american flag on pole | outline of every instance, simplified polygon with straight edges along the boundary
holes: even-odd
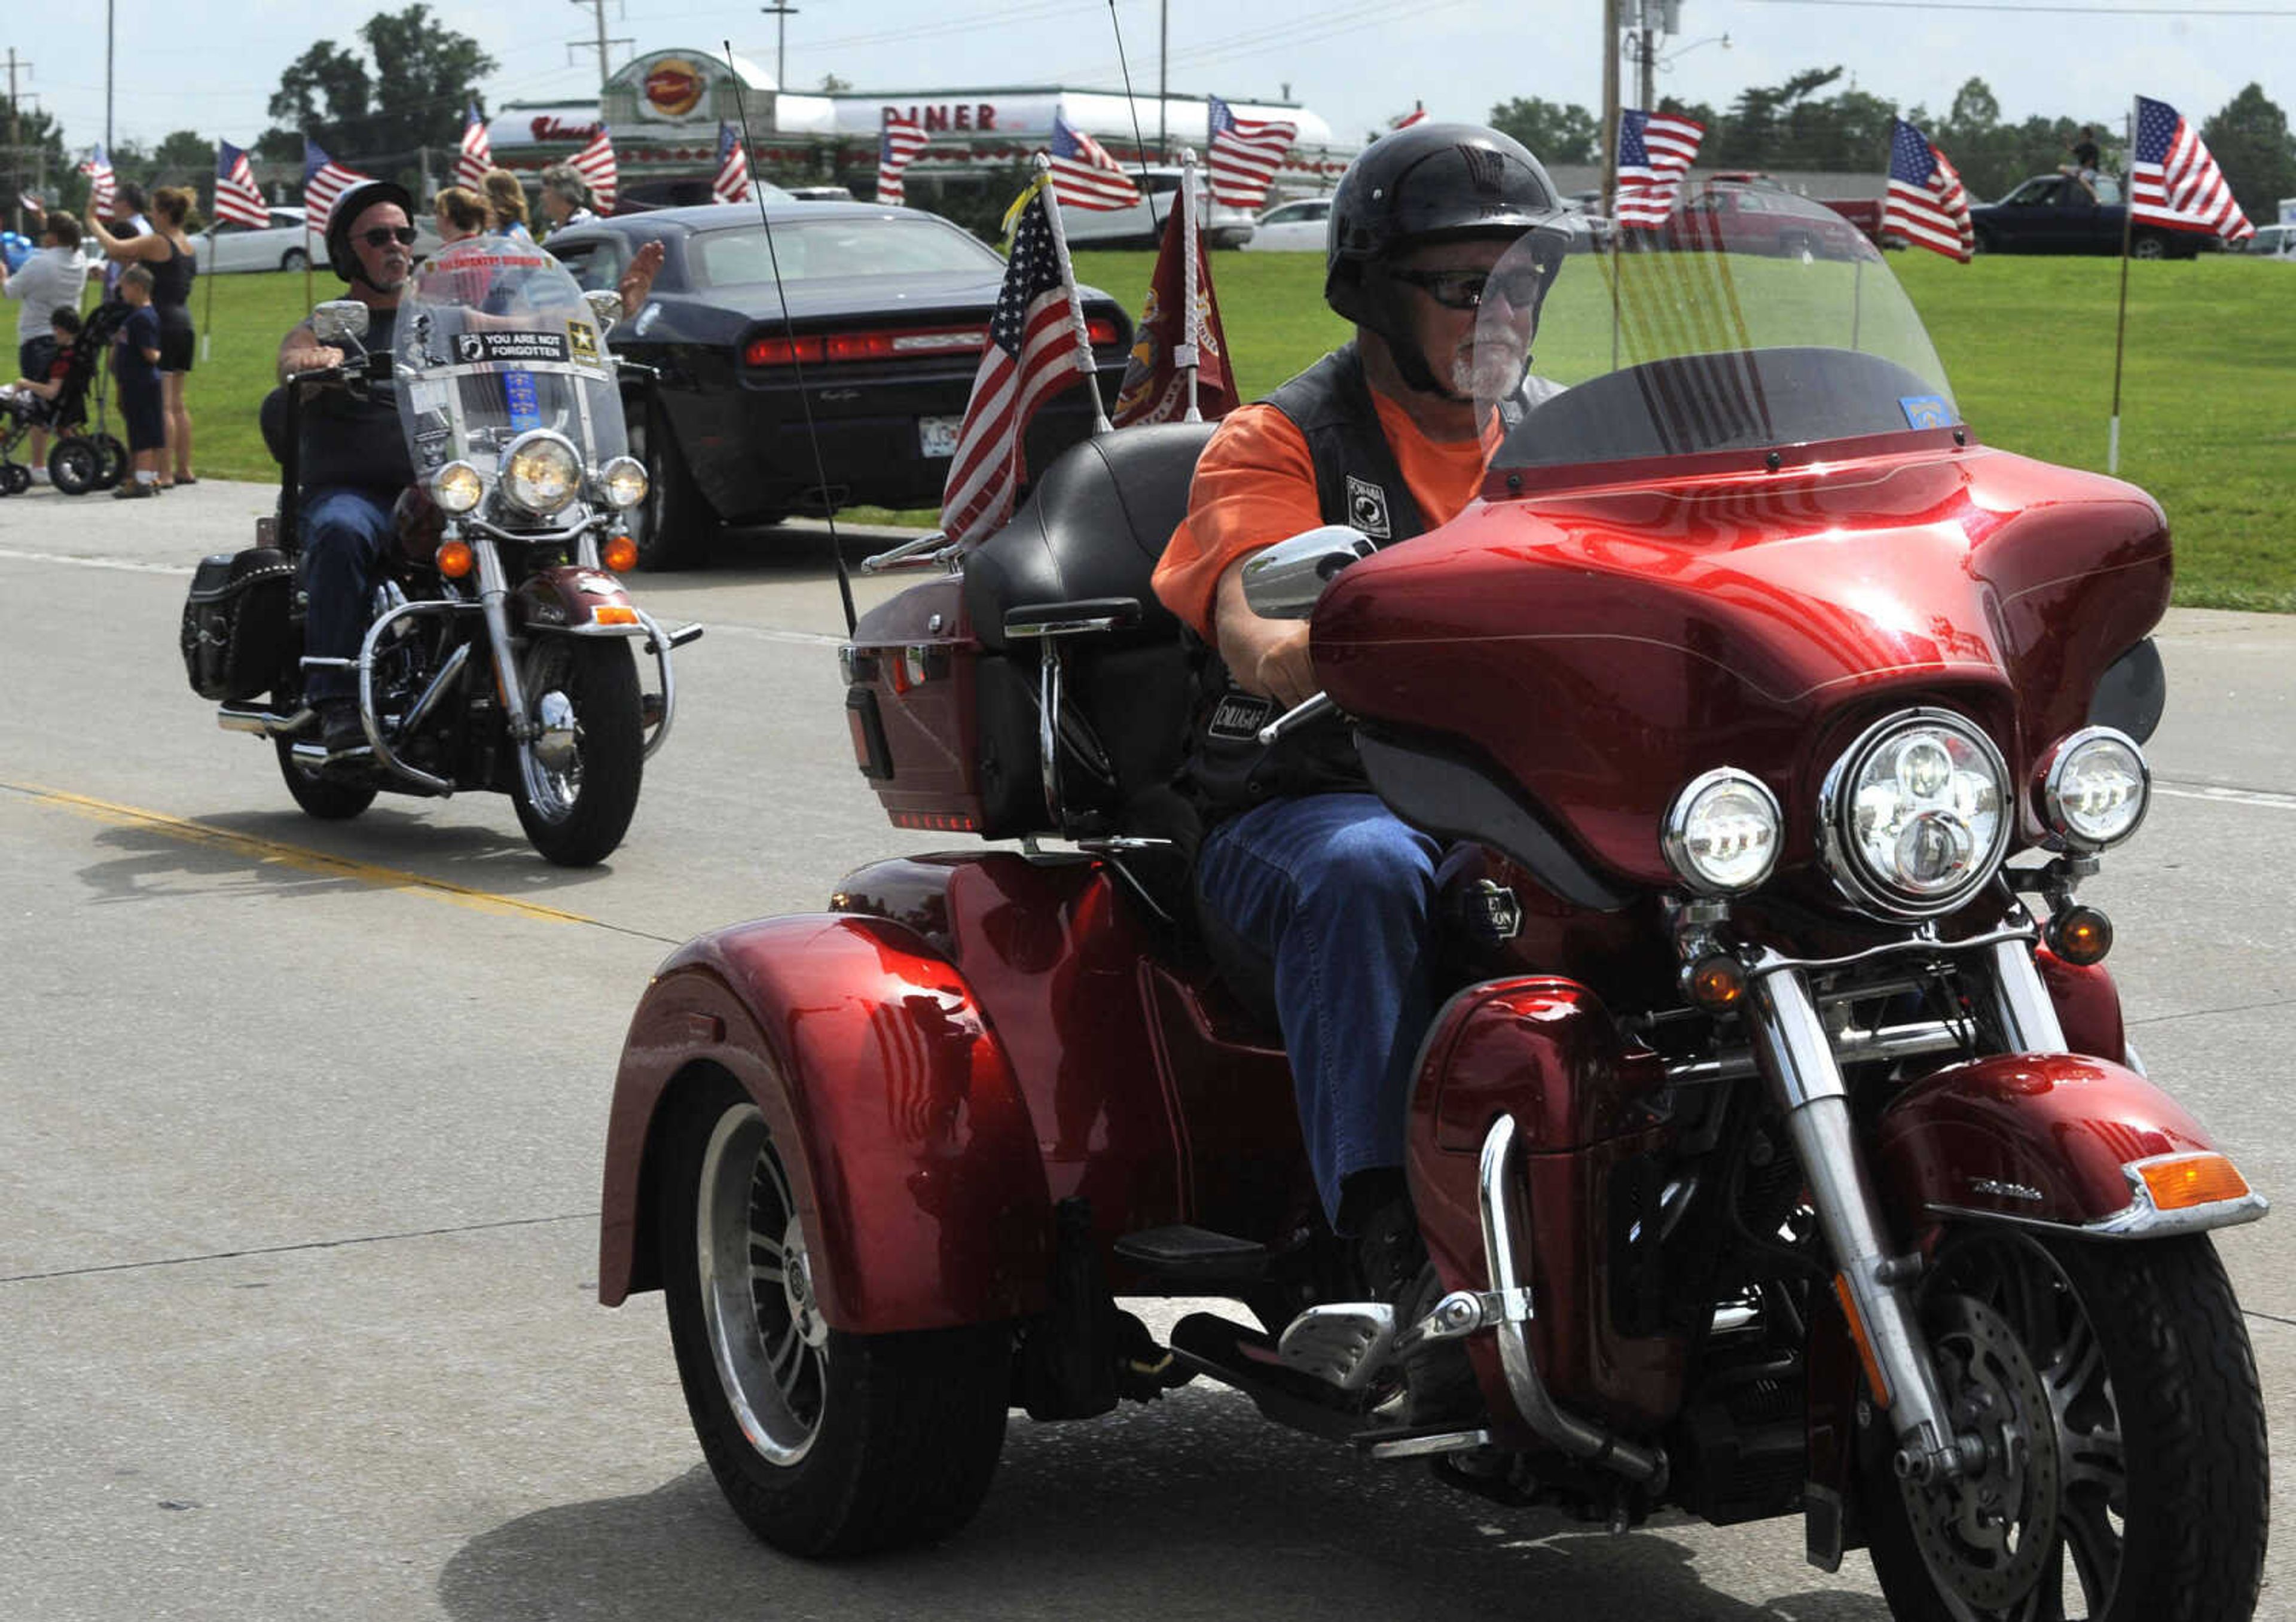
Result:
[[[1297,135],[1297,127],[1288,121],[1237,119],[1229,105],[1217,95],[1208,100],[1210,136],[1207,161],[1213,202],[1257,210],[1265,201],[1269,184]]]
[[[1428,116],[1423,102],[1414,102],[1414,110],[1389,120],[1390,130],[1401,130],[1425,120]]]
[[[2130,175],[2129,213],[2131,220],[2181,230],[2211,233],[2228,241],[2243,241],[2254,235],[2254,228],[2237,204],[2217,164],[2199,136],[2172,105],[2141,96],[2136,97],[2136,140]]]
[[[1912,243],[1965,263],[1972,258],[1975,238],[1967,197],[1957,171],[1918,128],[1902,119],[1893,119],[1888,185],[1882,225],[1884,232],[1895,232]]]
[[[1671,212],[1681,181],[1694,161],[1704,133],[1704,127],[1685,118],[1625,107],[1620,111],[1615,215],[1619,226],[1662,226]]]
[[[91,148],[89,155],[78,167],[80,172],[89,177],[91,183],[90,208],[99,216],[109,217],[115,198],[116,185],[113,168],[102,145],[99,144]]]
[[[44,202],[35,193],[29,192],[20,193],[20,203],[28,211],[36,215],[45,215],[46,210]]]
[[[1118,163],[1094,138],[1072,127],[1063,116],[1056,111],[1049,154],[1054,196],[1061,206],[1087,211],[1110,211],[1130,207],[1142,201],[1138,187]]]
[[[568,163],[580,175],[592,192],[596,212],[602,216],[611,214],[618,193],[619,177],[618,166],[608,128],[602,124],[594,136]]]
[[[494,166],[485,120],[473,103],[466,107],[466,122],[462,135],[455,170],[455,185],[474,190],[480,189],[484,172]]]
[[[727,121],[721,121],[718,147],[718,168],[711,189],[712,201],[720,203],[740,203],[749,201],[751,195],[751,177],[748,155],[736,126]]]
[[[875,202],[905,207],[905,172],[907,166],[930,143],[931,137],[916,121],[888,114],[881,132],[880,162],[876,184]]]
[[[308,229],[324,234],[334,203],[346,190],[372,177],[336,162],[307,136],[305,140],[304,202]]]
[[[212,213],[217,220],[227,220],[260,229],[269,226],[269,210],[253,178],[250,161],[244,151],[219,140]]]
[[[1093,358],[1074,312],[1073,294],[1047,214],[1047,180],[1039,179],[1023,197],[1003,288],[989,325],[989,342],[978,369],[945,486],[940,527],[951,542],[996,530],[1009,517],[1026,472],[1023,441],[1028,423],[1043,400],[1092,376]]]

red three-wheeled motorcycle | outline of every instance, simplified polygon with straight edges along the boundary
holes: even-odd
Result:
[[[1188,806],[1170,787],[1188,725],[1190,660],[1148,583],[1208,430],[1181,424],[1105,434],[1070,451],[1007,527],[866,616],[842,655],[856,756],[896,826],[1011,844],[886,860],[845,877],[821,913],[733,925],[680,948],[644,993],[621,1063],[605,1175],[601,1297],[661,1288],[697,1435],[734,1508],[767,1541],[799,1553],[851,1552],[948,1534],[986,1493],[1009,1412],[1079,1420],[1201,1376],[1245,1393],[1267,1417],[1505,1503],[1557,1503],[1622,1527],[1668,1504],[1721,1524],[1799,1512],[1816,1565],[1865,1547],[1897,1614],[1921,1618],[2239,1618],[2253,1614],[2267,1529],[2267,1461],[2257,1372],[2210,1232],[2266,1209],[2218,1143],[2144,1073],[2103,966],[2112,926],[2078,888],[2144,819],[2171,555],[2162,512],[2138,489],[1988,448],[1962,420],[1919,319],[1863,240],[1832,259],[1616,245],[1568,260],[1540,324],[1532,387],[1521,331],[1486,332],[1494,452],[1480,500],[1434,532],[1372,555],[1347,531],[1314,531],[1260,554],[1247,580],[1259,613],[1310,616],[1315,666],[1386,803],[1451,844],[1437,911],[1447,997],[1417,1057],[1406,1176],[1444,1295],[1407,1322],[1357,1282],[1313,1198],[1265,971],[1195,916]],[[1431,1339],[1463,1346],[1480,1386],[1480,1417],[1414,1429],[1385,1397],[1399,1362]],[[1156,1338],[1119,1299],[1221,1297]]]

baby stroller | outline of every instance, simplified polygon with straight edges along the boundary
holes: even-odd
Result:
[[[0,496],[21,493],[31,486],[30,468],[14,459],[17,448],[33,429],[44,429],[55,436],[46,461],[53,488],[69,496],[116,487],[127,469],[127,452],[122,441],[106,431],[102,361],[129,312],[124,302],[106,302],[86,317],[80,334],[64,353],[65,367],[58,393],[52,401],[24,394],[0,403]]]

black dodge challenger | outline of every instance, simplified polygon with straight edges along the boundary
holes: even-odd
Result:
[[[756,205],[681,207],[619,216],[554,234],[547,244],[586,287],[610,287],[644,242],[660,241],[666,256],[649,301],[611,331],[614,351],[658,375],[625,386],[631,452],[647,465],[652,489],[631,524],[643,567],[673,567],[701,562],[720,523],[755,525],[857,506],[936,509],[1004,272],[1004,259],[957,226],[922,211],[869,203],[769,202],[770,238]],[[1131,319],[1109,296],[1087,286],[1082,292],[1103,402],[1113,403],[1132,338]],[[1036,470],[1091,432],[1089,400],[1074,388],[1047,400],[1028,430],[1029,466]],[[789,304],[785,318],[775,284],[775,260]],[[821,461],[808,438],[808,404]]]

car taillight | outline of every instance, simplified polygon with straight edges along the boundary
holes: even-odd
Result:
[[[986,327],[974,325],[963,327],[871,329],[819,334],[760,336],[750,340],[744,348],[745,363],[758,367],[846,362],[887,361],[947,355],[976,355],[987,343]]]
[[[1089,343],[1095,347],[1113,346],[1120,341],[1120,329],[1116,322],[1107,317],[1095,317],[1086,321]]]

